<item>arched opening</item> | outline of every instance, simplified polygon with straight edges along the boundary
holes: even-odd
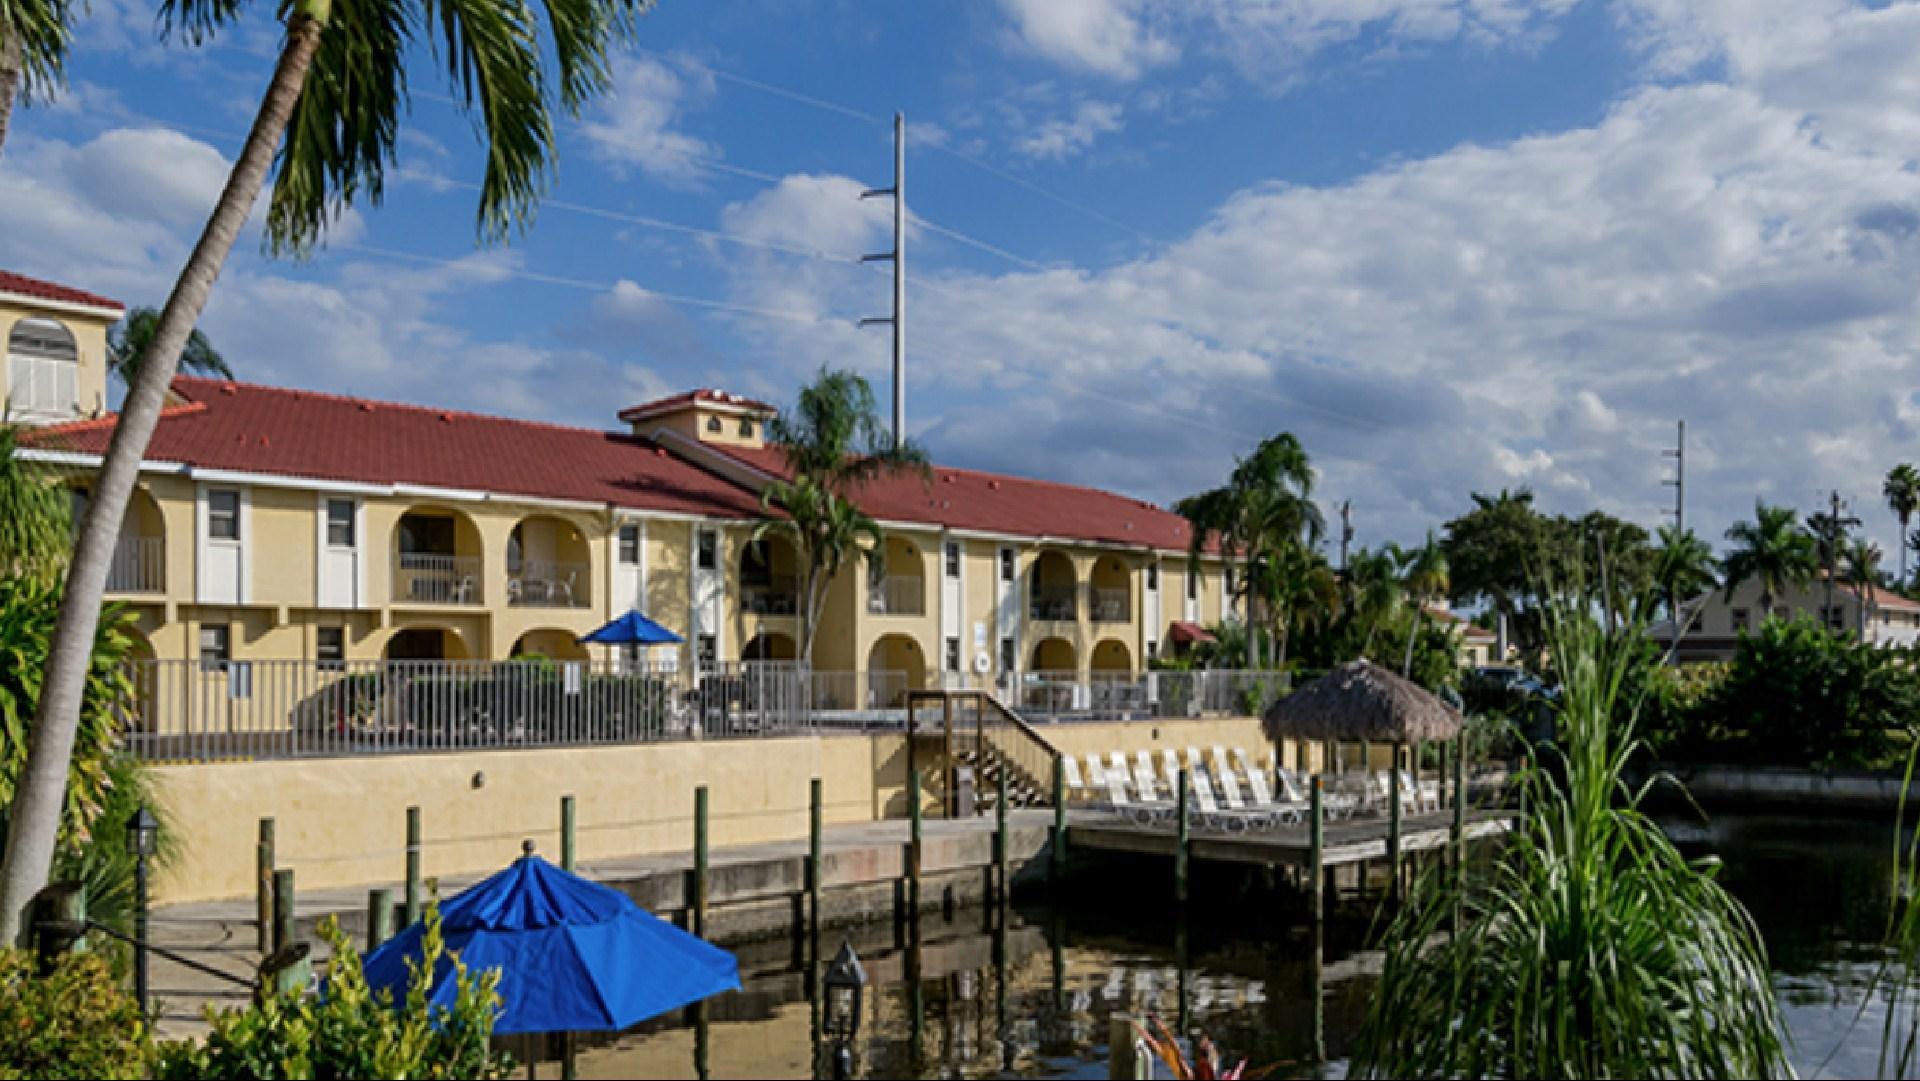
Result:
[[[1053,678],[1071,678],[1077,674],[1077,654],[1073,643],[1062,637],[1051,637],[1037,643],[1031,655],[1030,671],[1038,675]]]
[[[382,658],[392,661],[436,661],[468,659],[470,655],[464,639],[458,632],[446,628],[432,627],[410,627],[396,630],[388,639],[383,649]]]
[[[156,654],[149,638],[137,628],[127,626],[122,631],[128,642],[126,658],[132,690],[125,720],[127,731],[148,734],[157,732],[158,706],[163,701],[159,684],[162,666],[155,664]]]
[[[1077,617],[1077,576],[1070,557],[1054,549],[1040,552],[1034,563],[1031,573],[1030,617],[1036,621],[1074,622]]]
[[[762,631],[749,640],[741,649],[741,659],[748,662],[761,661],[790,662],[797,658],[797,644],[791,635],[773,631]]]
[[[15,323],[8,337],[8,353],[6,413],[17,419],[41,420],[68,418],[79,412],[78,391],[78,350],[73,334],[60,322],[44,318],[24,318]]]
[[[1102,555],[1095,563],[1090,574],[1090,614],[1093,622],[1112,623],[1126,623],[1131,618],[1131,574],[1125,563],[1116,555]]]
[[[583,530],[569,521],[550,515],[534,515],[521,520],[513,529],[507,542],[507,594],[509,606],[563,608],[587,608],[592,596],[590,551]]]
[[[109,570],[107,591],[111,593],[160,593],[165,591],[165,522],[157,503],[146,487],[135,487],[122,522]],[[72,521],[77,525],[85,511],[91,495],[90,489],[79,484],[69,488]]]
[[[515,642],[509,656],[513,658],[536,656],[558,661],[590,661],[588,648],[577,641],[574,632],[552,628],[542,628],[525,632]]]
[[[1130,679],[1133,674],[1132,656],[1129,647],[1123,642],[1116,639],[1105,639],[1096,644],[1090,656],[1089,664],[1092,676],[1096,679]]]
[[[887,634],[877,639],[869,651],[867,667],[867,685],[870,708],[902,708],[906,691],[924,689],[926,685],[927,661],[924,652],[913,637],[903,634]]]
[[[884,540],[882,561],[869,564],[869,613],[881,615],[923,615],[926,610],[926,597],[924,559],[918,547],[903,537],[889,535]]]
[[[401,516],[394,531],[393,601],[403,603],[478,605],[484,603],[483,546],[478,528],[467,515],[450,509],[416,507]]]
[[[798,556],[792,543],[784,537],[770,535],[744,545],[740,559],[739,581],[743,610],[752,614],[776,616],[791,616],[797,613],[799,586]]]

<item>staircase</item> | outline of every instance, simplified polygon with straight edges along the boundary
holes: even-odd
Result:
[[[957,778],[960,769],[971,769],[975,780],[975,814],[994,812],[1002,776],[1006,781],[1009,809],[1049,806],[1058,751],[1033,727],[989,693],[981,691],[915,691],[908,695],[909,770],[921,770],[949,816],[957,815],[959,804]],[[935,761],[921,762],[921,755],[932,757]]]

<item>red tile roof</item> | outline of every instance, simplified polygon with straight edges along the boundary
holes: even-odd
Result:
[[[1186,551],[1192,531],[1184,518],[1149,502],[1107,491],[1030,478],[935,466],[931,483],[912,473],[891,474],[873,481],[852,493],[854,500],[870,516],[881,521],[912,522],[982,532]],[[753,448],[709,445],[709,449],[731,456],[769,475],[785,475],[785,455],[778,447]]]
[[[696,402],[734,408],[759,413],[777,413],[776,407],[761,401],[715,389],[698,389],[628,407],[618,414],[620,419],[628,421],[669,413]]]
[[[180,376],[172,386],[184,403],[165,409],[147,453],[148,460],[184,463],[195,467],[373,484],[403,484],[587,502],[716,517],[756,517],[760,513],[756,497],[650,442],[630,435],[256,385]],[[33,447],[102,454],[116,420],[110,417],[35,430],[23,438]]]
[[[117,301],[89,292],[0,269],[0,292],[25,296],[43,300],[120,311],[124,311],[124,306]]]

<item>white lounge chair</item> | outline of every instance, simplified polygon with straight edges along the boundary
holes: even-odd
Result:
[[[1211,749],[1209,773],[1225,806],[1230,810],[1245,810],[1246,805],[1241,796],[1240,786],[1234,772],[1228,765],[1224,751],[1220,747],[1216,746]]]
[[[1278,815],[1272,811],[1222,808],[1216,799],[1213,787],[1206,772],[1200,771],[1189,775],[1194,804],[1191,810],[1195,822],[1204,828],[1221,830],[1230,833],[1243,832],[1250,829],[1263,830],[1272,828],[1278,820]]]
[[[1421,779],[1404,769],[1399,771],[1403,793],[1412,792],[1417,809],[1436,814],[1440,809],[1440,795],[1438,781]]]
[[[1061,754],[1062,774],[1068,800],[1086,800],[1094,798],[1094,794],[1086,785],[1077,762],[1071,754]]]
[[[1310,809],[1310,803],[1305,801],[1286,801],[1276,800],[1268,784],[1265,771],[1249,770],[1247,776],[1253,808],[1273,813],[1279,821],[1293,823],[1301,822]]]
[[[1115,811],[1124,818],[1141,825],[1146,825],[1170,819],[1176,812],[1175,805],[1162,801],[1144,801],[1133,798],[1128,791],[1128,782],[1124,774],[1109,772],[1105,776],[1110,803]]]
[[[1096,791],[1101,791],[1107,789],[1107,775],[1098,755],[1090,753],[1086,755],[1086,778],[1089,786]]]
[[[1150,761],[1142,751],[1134,760],[1131,772],[1137,792],[1144,799],[1157,801],[1166,798],[1171,798],[1170,794],[1163,795],[1156,781]]]
[[[1364,796],[1350,791],[1343,785],[1328,786],[1323,783],[1322,802],[1324,812],[1330,820],[1344,819],[1363,809],[1365,803]],[[1311,813],[1310,780],[1284,769],[1276,772],[1281,786],[1280,798],[1283,804],[1301,806],[1303,818]]]

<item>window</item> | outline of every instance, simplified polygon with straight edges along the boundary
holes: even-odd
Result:
[[[1012,582],[1015,577],[1015,554],[1012,548],[1003,547],[999,551],[999,572],[1000,580],[1004,582]]]
[[[324,671],[338,671],[344,669],[345,655],[344,628],[337,627],[320,627],[316,629],[316,658],[319,668]]]
[[[999,641],[999,667],[1002,672],[1012,672],[1016,667],[1016,643],[1012,637],[1002,637]]]
[[[1158,658],[1158,641],[1154,639],[1149,639],[1146,644],[1146,658],[1150,663]]]
[[[236,541],[240,539],[239,506],[240,502],[238,491],[230,489],[213,489],[208,491],[208,534],[210,538]]]
[[[739,436],[746,438],[752,438],[754,434],[754,425],[752,419],[742,419],[739,424],[738,431]]]
[[[640,560],[640,530],[638,525],[623,525],[618,532],[618,562],[623,565],[637,566]]]
[[[944,547],[944,573],[947,578],[956,578],[960,577],[961,557],[960,545],[956,542],[948,541]]]
[[[202,670],[212,672],[225,671],[231,659],[231,648],[230,627],[225,624],[202,624],[199,633],[199,657]]]
[[[1737,631],[1749,629],[1749,610],[1745,608],[1733,608],[1731,614],[1730,630]]]
[[[1190,568],[1187,573],[1185,582],[1186,588],[1186,598],[1191,601],[1199,599],[1199,576],[1197,572]]]
[[[1146,588],[1150,591],[1157,591],[1159,588],[1159,567],[1158,563],[1149,563],[1147,569],[1147,577]]]
[[[764,540],[748,543],[741,556],[741,581],[743,586],[752,587],[770,587],[773,583],[773,571],[768,546]]]
[[[698,569],[707,570],[717,569],[717,534],[712,530],[702,529],[696,533],[696,565]]]
[[[723,431],[723,426],[719,416],[710,416],[706,422],[705,428],[708,433],[718,434]]]
[[[352,500],[340,499],[329,499],[326,504],[327,524],[327,542],[328,546],[350,548],[355,546],[355,508]]]
[[[951,673],[956,673],[960,671],[960,639],[956,636],[949,636],[945,639],[944,660],[944,671]]]
[[[64,325],[52,320],[29,318],[18,321],[8,337],[8,405],[13,412],[69,414],[77,410],[78,353],[73,336]]]
[[[710,670],[715,667],[717,660],[717,638],[711,634],[699,634],[696,639],[696,664],[699,669]]]

